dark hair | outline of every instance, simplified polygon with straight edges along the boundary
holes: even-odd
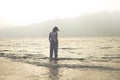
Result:
[[[53,29],[53,33],[54,32],[60,31],[59,30],[57,26],[56,25]]]

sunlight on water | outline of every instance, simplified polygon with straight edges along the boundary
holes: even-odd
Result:
[[[30,74],[29,75],[29,77],[32,77],[32,75],[35,76],[33,77],[37,80],[39,80],[40,76],[41,75],[42,75],[40,80],[65,80],[89,80],[87,79],[94,80],[119,80],[120,72],[120,37],[95,37],[93,38],[60,38],[59,41],[59,53],[58,51],[59,57],[58,55],[59,58],[57,62],[51,61],[53,62],[49,62],[49,42],[47,38],[31,39],[1,39],[0,42],[0,57],[6,58],[16,62],[22,62],[21,65],[27,65],[31,67],[30,71],[25,74],[26,75]],[[7,80],[5,79],[9,80],[4,76],[6,75],[1,73],[3,72],[1,69],[7,67],[5,67],[0,68],[0,72],[1,71],[0,79]],[[38,72],[28,73],[33,70],[34,70],[35,66],[39,70],[41,71],[42,69],[43,74],[40,72]],[[28,71],[27,68],[27,66],[25,66],[23,70],[22,68],[23,72],[24,70]],[[9,72],[11,71],[6,71],[6,73],[6,74],[11,75],[7,72]],[[18,69],[21,69],[21,67],[17,65]],[[33,78],[27,78],[29,79],[27,80],[32,80]],[[13,74],[16,74],[18,72],[13,72]],[[9,65],[7,63],[3,65]],[[36,76],[34,75],[32,74],[35,74],[39,76]],[[13,68],[14,68],[14,66],[10,66]],[[15,76],[17,75],[13,75],[11,76]],[[4,64],[4,59],[3,62]],[[17,64],[19,63],[14,63]],[[10,79],[13,80],[15,79]]]

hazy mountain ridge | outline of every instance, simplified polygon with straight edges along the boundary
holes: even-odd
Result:
[[[48,37],[49,32],[51,31],[55,24],[56,25],[60,28],[60,36],[73,37],[90,36],[120,36],[120,11],[115,11],[113,12],[101,12],[86,14],[79,16],[75,18],[58,19],[50,20],[38,23],[36,23],[23,27],[1,28],[0,31],[0,38],[17,37]]]

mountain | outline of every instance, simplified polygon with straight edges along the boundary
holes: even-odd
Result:
[[[79,16],[78,16],[74,18],[59,19],[55,19],[42,22],[38,23],[35,23],[27,26],[21,27],[10,27],[0,28],[0,38],[20,38],[29,37],[27,38],[32,37],[48,37],[49,32],[53,30],[51,29],[55,26],[53,25],[57,25],[60,30],[60,31],[59,35],[65,37],[79,37],[83,36],[81,37],[94,36],[120,36],[120,11],[109,12],[105,11],[103,12],[99,12],[86,14]]]

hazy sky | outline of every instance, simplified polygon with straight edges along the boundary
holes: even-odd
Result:
[[[85,13],[101,11],[110,11],[119,10],[120,8],[120,0],[0,0],[0,24],[4,24],[9,25],[9,24],[14,25],[27,25],[33,23],[35,23],[51,19],[60,18],[75,17]]]

